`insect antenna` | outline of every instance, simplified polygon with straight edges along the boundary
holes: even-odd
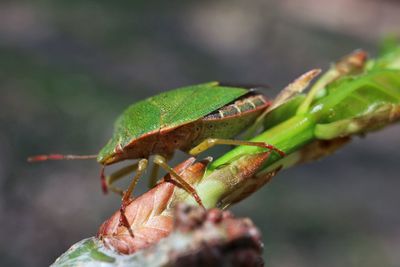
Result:
[[[53,154],[49,154],[45,155],[37,155],[29,157],[28,157],[27,161],[30,162],[36,162],[52,160],[80,160],[93,159],[97,158],[97,155],[71,155]]]

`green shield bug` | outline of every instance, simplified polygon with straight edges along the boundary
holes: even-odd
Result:
[[[249,89],[238,87],[225,86],[216,82],[202,84],[180,88],[162,93],[130,105],[119,117],[115,123],[113,136],[97,155],[89,155],[85,156],[52,154],[35,156],[28,159],[30,161],[97,158],[98,162],[103,165],[101,174],[103,191],[107,193],[107,188],[124,196],[121,207],[122,214],[138,180],[147,167],[149,157],[153,156],[154,165],[151,177],[151,184],[154,185],[159,166],[167,172],[202,205],[201,201],[194,188],[169,166],[167,162],[177,149],[192,155],[196,155],[216,145],[242,145],[257,146],[272,150],[284,156],[283,152],[271,145],[261,142],[251,142],[231,139],[250,127],[261,115],[265,115],[271,103],[261,94]],[[136,163],[128,166],[108,176],[104,176],[104,167],[128,159],[138,159]],[[137,171],[129,186],[128,190],[124,192],[113,185],[115,181],[135,170]],[[309,75],[309,80],[317,74],[315,72]]]

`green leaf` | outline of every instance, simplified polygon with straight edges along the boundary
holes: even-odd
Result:
[[[101,241],[96,238],[92,237],[92,238],[85,239],[79,242],[74,245],[57,259],[51,266],[55,267],[84,266],[114,266],[110,263],[115,263],[115,258],[105,253],[110,253],[110,251],[104,252],[102,251],[106,251]]]

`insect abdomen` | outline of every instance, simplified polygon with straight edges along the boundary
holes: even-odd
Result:
[[[248,95],[244,97],[213,112],[204,117],[205,120],[209,120],[220,119],[228,117],[236,116],[243,113],[258,109],[267,105],[268,105],[268,102],[263,95],[259,94],[251,94],[253,95]]]

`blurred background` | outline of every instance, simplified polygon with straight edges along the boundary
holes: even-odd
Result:
[[[119,207],[119,197],[111,195],[104,196],[100,190],[99,175],[100,166],[94,161],[54,162],[27,164],[26,159],[28,155],[52,152],[87,154],[97,153],[111,135],[114,120],[128,105],[138,100],[172,88],[214,80],[242,83],[267,84],[272,88],[265,92],[271,96],[299,74],[316,67],[327,68],[332,61],[357,48],[364,48],[375,54],[380,39],[387,34],[400,35],[400,2],[393,0],[280,1],[246,0],[220,1],[88,1],[9,1],[1,0],[0,5],[0,165],[0,266],[47,266],[74,243],[86,237],[95,235],[100,224]],[[399,160],[400,156],[400,124],[353,142],[334,155],[319,162],[297,167],[279,174],[272,183],[232,209],[238,215],[251,217],[262,231],[265,244],[264,257],[268,266],[400,266]],[[147,181],[143,179],[136,193],[145,192]],[[215,156],[224,152],[228,147],[213,151]],[[174,162],[179,162],[185,155],[179,154]]]

